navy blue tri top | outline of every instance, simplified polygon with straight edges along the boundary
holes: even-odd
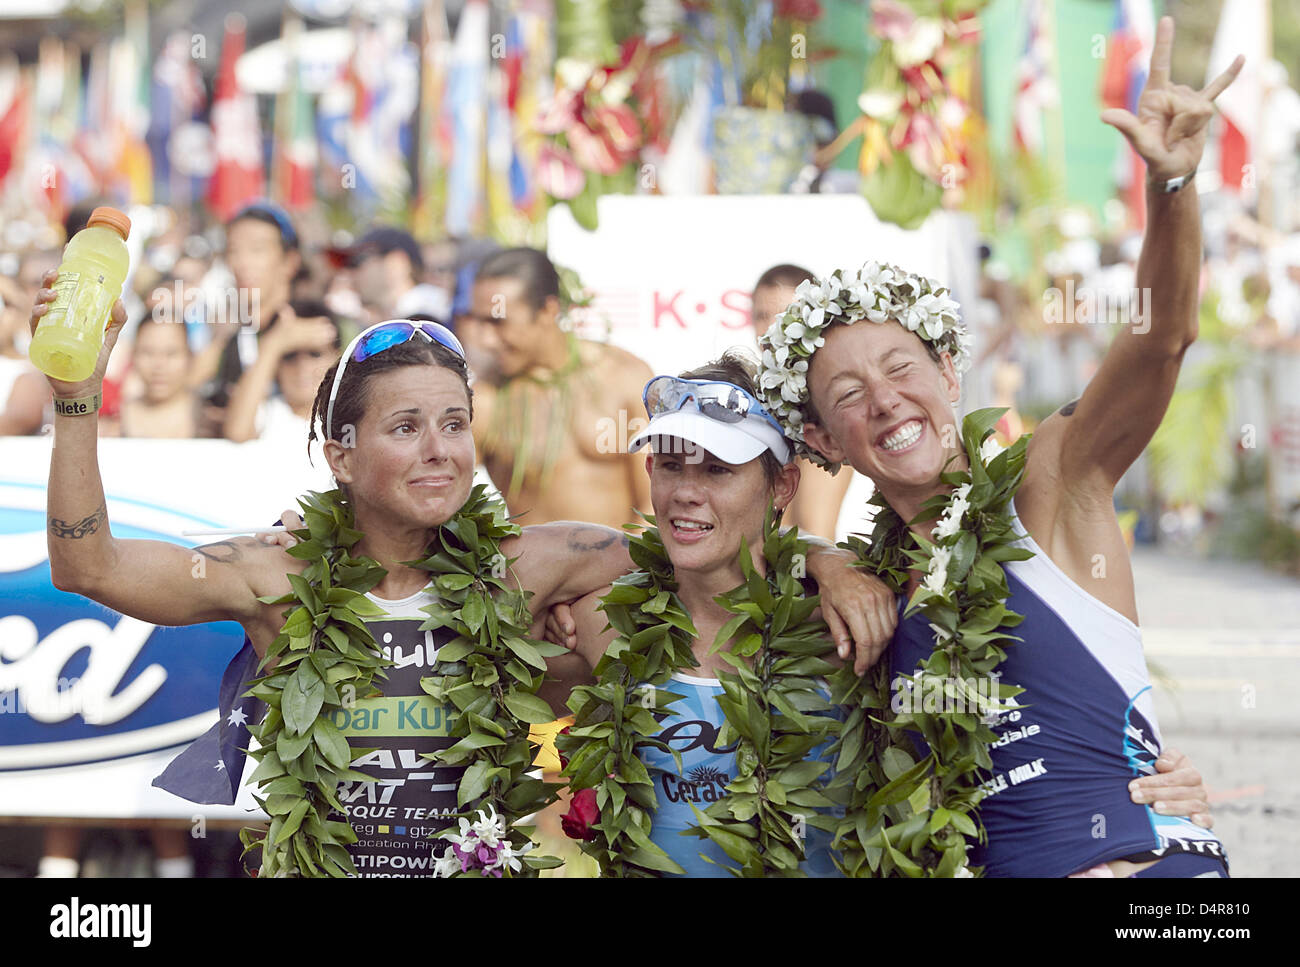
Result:
[[[1176,852],[1226,860],[1222,845],[1213,833],[1182,817],[1166,817],[1131,801],[1127,782],[1151,773],[1162,748],[1138,626],[1080,588],[1026,534],[1018,544],[1035,552],[1031,560],[1004,564],[1010,594],[1006,607],[1025,616],[1023,623],[1008,631],[1024,640],[1009,644],[1001,681],[1025,689],[1013,702],[1028,707],[1004,713],[993,729],[1000,737],[989,747],[993,767],[979,811],[988,835],[988,845],[971,850],[970,863],[984,866],[986,875],[1001,877],[1062,877],[1113,859],[1153,860]],[[933,652],[934,634],[924,615],[916,614],[900,623],[890,648],[891,675],[910,674]]]

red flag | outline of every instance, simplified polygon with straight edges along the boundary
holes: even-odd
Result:
[[[216,81],[212,111],[212,123],[216,160],[216,164],[209,186],[209,202],[217,217],[225,221],[246,203],[263,195],[262,137],[257,115],[255,95],[240,91],[234,68],[245,47],[244,19],[240,16],[232,15],[226,19],[220,66]]]
[[[1225,188],[1250,199],[1256,195],[1255,178],[1250,176],[1253,164],[1257,163],[1262,130],[1265,123],[1265,93],[1260,67],[1270,59],[1268,20],[1268,5],[1262,0],[1242,0],[1224,5],[1211,50],[1206,75],[1207,83],[1224,71],[1238,54],[1246,55],[1246,62],[1239,76],[1216,100],[1216,109],[1221,118],[1219,150],[1219,167]]]
[[[4,181],[12,168],[16,167],[16,152],[27,126],[28,106],[28,91],[15,63],[0,79],[0,184]]]

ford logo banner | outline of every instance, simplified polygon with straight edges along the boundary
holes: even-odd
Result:
[[[45,488],[0,483],[0,681],[0,771],[67,766],[177,747],[201,735],[214,720],[217,685],[227,662],[243,641],[243,630],[232,621],[177,628],[158,627],[114,612],[81,596],[56,589],[51,582],[45,531]],[[179,542],[176,531],[213,525],[209,522],[138,502],[109,498],[110,518],[115,537]]]
[[[165,628],[122,615],[81,596],[56,589],[50,579],[46,531],[46,483],[49,471],[50,437],[0,438],[0,816],[141,818],[193,817],[196,805],[150,785],[180,751],[214,725],[222,673],[243,642],[242,629],[234,621]],[[158,540],[189,547],[222,539],[209,536],[182,536],[182,532],[273,523],[304,491],[329,489],[325,468],[309,466],[304,448],[210,440],[107,439],[99,441],[99,459],[112,535],[117,538]],[[207,819],[248,820],[256,805],[245,787],[233,806],[209,805],[201,809]],[[203,579],[202,555],[193,560],[195,581]],[[121,574],[120,581],[141,581],[140,575]]]

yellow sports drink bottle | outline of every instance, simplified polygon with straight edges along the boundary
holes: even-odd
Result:
[[[126,242],[130,229],[130,220],[124,213],[110,207],[97,207],[92,213],[85,228],[68,242],[53,287],[56,297],[40,321],[30,344],[29,358],[48,377],[70,382],[85,380],[92,374],[103,343],[103,336],[113,304],[120,296],[130,262]]]

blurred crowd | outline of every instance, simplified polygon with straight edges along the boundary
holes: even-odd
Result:
[[[430,319],[451,325],[457,275],[497,247],[491,242],[447,240],[422,245],[403,229],[379,225],[354,240],[306,239],[285,212],[271,203],[253,203],[222,225],[194,225],[164,207],[145,208],[150,236],[133,253],[133,271],[122,297],[129,316],[106,378],[100,435],[164,438],[272,439],[301,447],[307,438],[307,421],[319,383],[348,339],[366,325],[388,318]],[[59,265],[63,243],[83,227],[94,205],[86,203],[69,212],[60,237],[0,255],[0,435],[37,435],[53,420],[48,383],[26,359],[30,311],[45,274]]]

